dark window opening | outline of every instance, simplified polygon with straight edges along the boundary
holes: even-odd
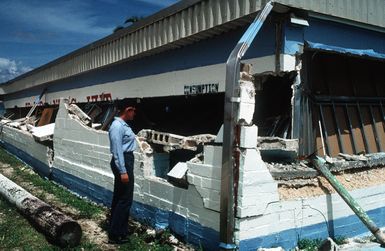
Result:
[[[292,89],[292,85],[296,75],[295,71],[290,73],[283,73],[280,75],[256,75],[256,83],[257,89],[255,99],[255,110],[253,119],[253,123],[258,126],[258,132],[259,136],[273,137],[274,136],[284,138],[290,138],[291,134],[291,113],[292,109],[291,100],[293,94]]]
[[[143,98],[137,105],[137,113],[132,125],[136,133],[142,129],[150,129],[186,136],[201,134],[217,134],[223,122],[224,104],[224,93],[219,94],[215,94],[196,96],[172,96],[156,98]]]

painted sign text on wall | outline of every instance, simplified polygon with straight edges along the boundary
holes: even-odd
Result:
[[[190,85],[185,85],[184,88],[184,94],[187,95],[198,95],[214,93],[218,93],[219,89],[219,83],[212,83],[208,84],[204,84]]]

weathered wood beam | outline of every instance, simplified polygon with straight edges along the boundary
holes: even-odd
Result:
[[[53,242],[62,247],[74,247],[79,245],[82,233],[80,225],[70,217],[60,212],[31,194],[4,176],[0,174],[0,194],[6,198],[9,202],[13,204],[31,221]]]

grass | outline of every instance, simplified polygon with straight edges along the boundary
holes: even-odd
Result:
[[[297,244],[299,249],[301,250],[310,251],[314,251],[318,250],[318,248],[322,242],[322,239],[300,239]]]
[[[85,218],[89,219],[94,218],[99,214],[103,213],[103,208],[80,198],[67,190],[48,180],[45,180],[35,173],[26,171],[27,167],[21,161],[7,153],[4,149],[0,148],[0,162],[11,165],[13,167],[14,171],[13,177],[10,178],[15,181],[25,181],[29,182],[38,188],[44,191],[44,192],[35,195],[44,201],[45,196],[45,192],[53,195],[61,202],[66,204],[78,210],[80,218]]]
[[[18,211],[4,199],[0,196],[0,250],[48,250],[63,250],[48,242],[42,234],[40,233],[33,227],[30,224],[24,217],[20,215]],[[97,250],[97,246],[84,240],[83,240],[81,245],[76,248],[70,250]]]
[[[143,235],[137,235],[139,236],[134,235],[130,237],[130,242],[119,247],[119,250],[130,251],[148,250],[149,251],[170,251],[174,250],[171,246],[163,244],[160,243],[159,240],[155,241],[152,245],[150,245],[144,240],[147,238],[146,234],[141,234]]]
[[[301,239],[299,240],[297,245],[300,250],[311,251],[315,251],[319,248],[323,241],[323,239],[316,238],[318,239]],[[335,236],[337,237],[333,238],[334,242],[338,245],[341,245],[346,243],[346,237],[342,236]]]
[[[31,171],[31,169],[18,159],[11,155],[0,147],[0,163],[9,164],[13,169],[11,180],[17,183],[24,182],[28,182],[39,190],[33,194],[44,201],[49,193],[59,201],[73,208],[77,209],[80,218],[95,219],[96,221],[98,215],[106,213],[103,208],[86,200],[81,199],[64,188],[43,178]],[[45,239],[44,235],[38,232],[16,209],[0,196],[0,250],[64,250],[55,246]],[[168,251],[174,250],[174,248],[164,242],[171,234],[167,231],[156,240],[152,240],[151,245],[146,240],[150,237],[145,233],[135,234],[130,237],[130,242],[124,245],[119,246],[119,250],[131,250]],[[89,242],[83,237],[80,246],[70,250],[102,250],[97,245]]]

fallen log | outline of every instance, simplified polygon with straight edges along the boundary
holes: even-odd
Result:
[[[68,216],[51,207],[51,206],[37,198],[4,176],[0,174],[0,194],[9,200],[8,201],[16,206],[33,224],[37,226],[39,230],[43,232],[48,238],[50,240],[61,247],[74,247],[79,245],[82,233],[81,227],[78,223]]]

